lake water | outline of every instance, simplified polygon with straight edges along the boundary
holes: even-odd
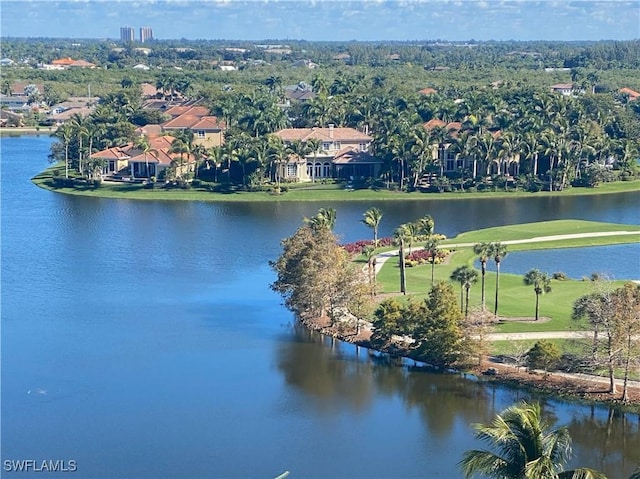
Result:
[[[334,206],[338,212],[337,231],[346,242],[370,236],[370,231],[359,222],[365,209],[376,205],[384,211],[381,235],[388,235],[399,224],[432,213],[438,231],[451,236],[463,231],[512,223],[571,218],[638,224],[638,193],[592,197],[454,201],[309,204],[299,203],[232,204],[127,201],[66,196],[38,189],[28,180],[46,166],[49,137],[1,139],[1,177],[2,461],[23,459],[77,461],[76,478],[270,478],[289,470],[294,478],[461,477],[457,464],[465,450],[481,446],[472,437],[471,423],[487,422],[503,408],[530,394],[486,385],[458,376],[436,375],[406,367],[390,367],[371,358],[366,351],[300,329],[268,285],[275,278],[267,263],[279,255],[281,240],[321,207]],[[640,435],[638,415],[610,416],[607,409],[542,399],[548,419],[568,426],[574,440],[575,464],[606,470],[611,478],[626,478],[640,461]],[[13,473],[3,470],[2,477],[42,477],[42,473]]]
[[[537,250],[509,252],[501,262],[501,272],[523,275],[532,269],[537,268],[551,275],[556,272],[564,272],[567,277],[575,279],[588,278],[596,272],[600,277],[615,280],[640,280],[640,243],[588,247],[582,248]],[[474,265],[479,269],[481,264],[477,260]],[[488,269],[492,268],[495,263],[489,262]]]

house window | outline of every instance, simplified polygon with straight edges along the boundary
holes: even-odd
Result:
[[[206,136],[205,131],[201,130],[198,130],[197,133],[197,137],[200,138],[205,138]]]
[[[366,142],[360,142],[359,145],[359,150],[362,151],[366,151],[368,148],[368,143]]]
[[[331,143],[329,142],[323,142],[322,147],[323,150],[326,151],[330,150],[331,148]]]
[[[306,172],[307,170],[307,175],[308,177],[312,177],[313,175],[313,164],[311,163],[307,163],[307,167]]]
[[[286,169],[286,177],[291,178],[296,178],[297,176],[297,164],[293,163],[288,163]]]
[[[464,166],[464,160],[457,160],[456,163],[456,168],[458,169],[462,169]]]
[[[314,177],[317,178],[321,178],[322,176],[322,164],[318,162],[316,164],[315,162],[314,173]]]
[[[446,170],[449,171],[454,171],[454,160],[448,160],[450,159],[446,160]]]
[[[322,172],[322,176],[326,178],[331,176],[331,165],[329,162],[325,162],[323,165]]]
[[[339,150],[341,147],[341,143],[338,141],[334,141],[334,148],[335,150]]]

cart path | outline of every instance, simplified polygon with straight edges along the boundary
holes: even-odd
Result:
[[[595,237],[617,236],[628,235],[638,235],[640,238],[640,231],[611,231],[607,232],[602,232],[580,233],[535,237],[526,239],[516,240],[508,240],[500,242],[505,245],[514,244],[520,244],[555,241],[559,240]],[[375,274],[379,272],[385,262],[391,258],[399,256],[399,250],[385,252],[377,255],[376,259]],[[477,242],[463,243],[444,244],[443,247],[449,248],[470,247],[474,246]]]

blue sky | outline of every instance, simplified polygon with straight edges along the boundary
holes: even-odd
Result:
[[[474,40],[627,40],[640,38],[640,0],[598,1],[504,0],[249,0],[0,0],[1,35],[23,37],[119,38],[119,27],[135,26],[137,39],[139,26],[151,26],[157,39],[214,39],[247,40],[280,39],[328,40],[346,41],[351,40],[426,40],[439,39],[455,41]]]

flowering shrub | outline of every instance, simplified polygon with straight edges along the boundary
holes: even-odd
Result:
[[[419,250],[412,251],[412,253],[405,256],[405,263],[411,266],[431,262],[431,255],[429,251],[422,249],[417,249]],[[446,257],[450,252],[447,250],[438,250],[438,252],[435,260],[435,264],[441,263]]]
[[[373,245],[373,240],[358,240],[358,241],[341,245],[348,253],[352,255],[356,255],[361,254],[364,247],[366,246]],[[392,238],[388,237],[383,238],[378,238],[378,247],[382,247],[391,246],[393,243]]]

